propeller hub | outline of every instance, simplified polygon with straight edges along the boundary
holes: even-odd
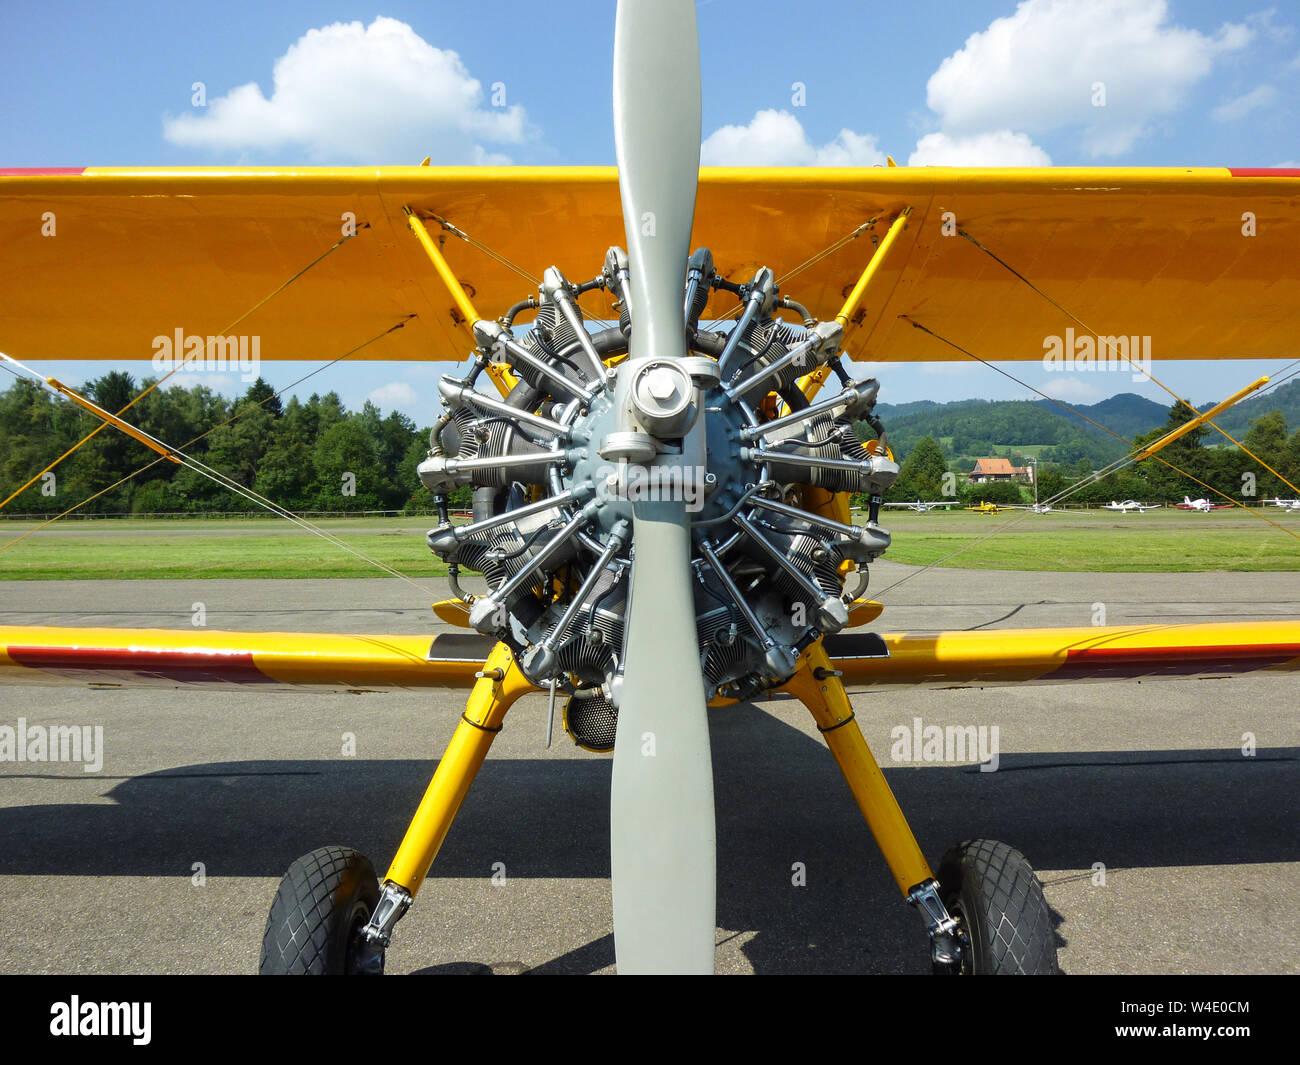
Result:
[[[652,359],[643,361],[638,368],[630,390],[631,400],[637,422],[650,434],[661,439],[681,436],[689,430],[696,417],[695,389],[690,376],[679,360]]]

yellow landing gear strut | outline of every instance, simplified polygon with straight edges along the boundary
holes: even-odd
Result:
[[[958,961],[957,924],[943,904],[937,881],[899,805],[861,733],[844,686],[819,640],[802,653],[796,673],[781,689],[796,697],[808,708],[837,763],[887,863],[900,891],[921,913],[930,935],[932,961],[938,965],[950,965]]]
[[[409,907],[422,884],[477,773],[511,706],[523,695],[536,689],[524,676],[508,646],[499,642],[490,654],[468,699],[466,710],[439,763],[385,877],[378,904],[361,935],[377,958],[388,945],[393,926]]]
[[[466,709],[387,872],[378,904],[362,935],[377,956],[387,947],[393,926],[413,901],[510,707],[519,697],[537,689],[522,674],[508,646],[499,643],[490,655],[469,698]],[[820,641],[803,652],[796,673],[781,689],[800,699],[812,714],[882,852],[901,893],[923,913],[936,948],[946,947],[954,926],[938,897],[936,880],[896,800],[857,725],[848,696]]]
[[[858,727],[848,696],[826,652],[819,641],[803,651],[797,671],[782,689],[800,700],[811,713],[877,842],[900,890],[905,895],[916,885],[933,878],[933,874],[893,794]]]

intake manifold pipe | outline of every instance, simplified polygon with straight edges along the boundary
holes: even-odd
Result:
[[[746,518],[738,515],[734,521],[763,552],[781,569],[817,604],[817,626],[823,633],[832,634],[838,632],[848,623],[847,607],[839,595],[830,595],[801,570],[764,535],[761,530]]]
[[[452,408],[473,407],[488,413],[504,416],[507,420],[524,424],[550,433],[560,439],[567,440],[573,435],[569,427],[553,420],[515,407],[477,391],[448,376],[444,376],[437,387],[445,404]]]
[[[509,614],[508,607],[514,595],[530,581],[539,570],[558,559],[582,527],[590,523],[595,516],[597,501],[593,500],[566,523],[525,566],[493,592],[475,600],[470,610],[469,623],[482,634],[491,635],[505,629]]]
[[[536,684],[554,674],[556,663],[556,648],[565,632],[591,595],[609,564],[629,539],[632,525],[624,518],[615,523],[606,546],[559,620],[544,640],[530,648],[521,663],[525,675]]]
[[[603,381],[593,384],[588,390],[584,390],[549,363],[539,358],[514,339],[513,334],[499,322],[480,320],[474,324],[473,331],[479,350],[492,361],[521,364],[529,367],[549,381],[553,390],[557,388],[571,398],[579,399],[584,407],[589,405],[595,394],[604,387]]]
[[[744,310],[737,324],[728,335],[726,345],[718,359],[720,375],[725,374],[727,364],[738,347],[740,339],[758,314],[769,315],[775,304],[777,290],[773,273],[768,267],[764,266],[759,269],[748,286],[748,294]]]
[[[813,403],[802,409],[782,417],[742,428],[737,435],[743,441],[749,441],[766,436],[792,425],[811,421],[815,416],[842,408],[842,415],[852,420],[875,405],[880,383],[872,377],[855,382],[838,394]]]
[[[630,324],[631,309],[630,298],[630,267],[628,254],[622,247],[613,246],[608,249],[604,263],[602,273],[607,289],[615,295],[620,307],[620,323],[626,322]]]
[[[688,331],[693,331],[697,328],[700,317],[707,303],[715,273],[713,257],[708,247],[698,248],[691,256],[687,265],[687,279],[684,303],[684,314]]]

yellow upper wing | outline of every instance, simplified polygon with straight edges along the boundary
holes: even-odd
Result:
[[[1300,171],[1098,168],[1078,169],[802,168],[701,170],[693,243],[712,247],[720,273],[745,281],[760,264],[783,274],[874,218],[875,226],[782,286],[822,318],[834,315],[896,213],[911,206],[911,217],[871,287],[848,346],[853,358],[884,361],[957,359],[963,357],[899,318],[903,314],[987,358],[1037,360],[1045,338],[1073,323],[953,229],[965,230],[1102,335],[1150,335],[1155,358],[1207,358],[1296,355],[1300,336]],[[0,170],[0,349],[20,358],[148,359],[156,336],[219,334],[337,242],[353,217],[360,232],[229,331],[259,337],[261,359],[332,358],[410,317],[409,324],[354,357],[391,360],[461,359],[469,348],[448,296],[404,222],[403,208],[441,217],[534,276],[555,263],[574,281],[594,276],[609,245],[625,243],[613,168],[352,168],[90,169],[40,172]],[[531,282],[454,235],[445,234],[444,254],[481,314],[492,318],[535,289]],[[613,316],[604,294],[591,292],[582,302],[595,313]],[[707,316],[730,310],[734,300],[717,295]]]

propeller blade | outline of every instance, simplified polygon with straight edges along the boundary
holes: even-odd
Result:
[[[639,499],[634,502],[634,557],[611,793],[611,861],[615,942],[619,973],[711,973],[714,965],[716,914],[716,831],[705,691],[699,656],[692,576],[689,516],[682,501]],[[701,100],[697,28],[693,0],[619,0],[615,38],[614,77],[615,134],[630,271],[629,311],[632,322],[629,359],[620,372],[618,393],[623,399],[640,362],[685,357],[683,294],[699,167]],[[703,415],[687,434],[695,444],[683,450],[702,455]]]
[[[631,314],[639,319],[631,341],[630,358],[684,355],[684,283],[698,179],[701,120],[701,94],[697,29],[693,0],[620,0],[616,19],[613,95],[616,151],[628,254],[631,262]]]

